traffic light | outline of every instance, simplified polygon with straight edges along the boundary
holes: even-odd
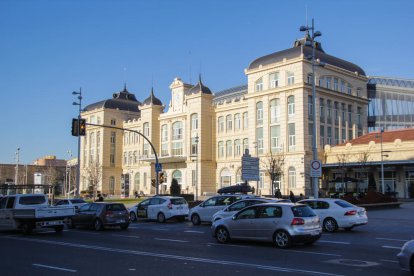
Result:
[[[86,128],[86,120],[84,119],[79,119],[79,135],[81,136],[85,136]]]
[[[78,136],[78,132],[79,128],[78,123],[78,119],[72,119],[72,136]]]
[[[160,184],[165,182],[165,180],[164,173],[162,172],[160,172],[159,178],[159,182]]]

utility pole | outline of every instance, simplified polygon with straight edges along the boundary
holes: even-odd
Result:
[[[76,187],[75,191],[75,195],[78,197],[80,193],[80,161],[81,141],[81,135],[78,135],[78,153],[77,170]],[[75,91],[72,92],[72,95],[77,95],[78,102],[74,102],[71,104],[76,105],[80,106],[79,107],[78,118],[78,134],[80,134],[80,123],[81,115],[82,107],[81,109],[82,97],[82,92],[80,87],[79,92]]]

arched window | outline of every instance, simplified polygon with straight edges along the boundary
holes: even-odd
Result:
[[[235,131],[242,129],[241,128],[241,120],[240,115],[241,114],[237,113],[234,116],[234,127]]]
[[[241,177],[242,175],[241,168],[239,168],[236,173],[236,183],[241,183],[243,182]]]
[[[183,137],[183,131],[182,122],[180,121],[176,122],[172,125],[173,134],[172,137],[172,140],[181,140]]]
[[[220,185],[221,187],[225,187],[230,186],[231,182],[231,173],[229,169],[225,168],[221,171],[220,176]]]
[[[220,133],[224,132],[224,117],[222,116],[221,115],[218,119],[218,132]]]
[[[149,137],[150,133],[149,128],[149,123],[144,123],[143,126],[143,131],[145,136],[148,137]]]
[[[296,188],[296,171],[294,167],[289,167],[288,172],[288,184],[290,189],[292,189]]]
[[[168,135],[168,127],[165,123],[161,128],[161,156],[168,156],[169,152],[168,147],[169,144],[168,143],[169,138]]]
[[[249,145],[248,138],[244,138],[246,139],[243,139],[243,155],[245,151],[247,149],[248,150],[249,149]]]
[[[255,84],[255,91],[262,91],[263,89],[263,78],[261,78],[257,80]]]
[[[243,115],[243,129],[246,130],[248,129],[248,112],[244,112]]]
[[[232,157],[232,142],[231,140],[227,140],[226,143],[226,155],[227,159],[228,157]]]
[[[140,193],[140,174],[139,172],[135,174],[134,179],[134,190],[139,193]]]
[[[236,156],[240,156],[241,154],[241,148],[240,139],[236,139],[234,142],[234,155]]]
[[[219,141],[218,144],[218,157],[220,158],[224,157],[224,143],[223,141]]]
[[[261,102],[257,102],[256,105],[256,119],[257,125],[262,125],[263,123],[263,103]]]
[[[109,179],[109,193],[112,195],[114,195],[115,191],[115,178],[114,176],[110,176]]]
[[[287,98],[288,104],[288,116],[294,116],[295,114],[295,97],[292,95]]]
[[[232,115],[227,115],[226,118],[226,128],[227,132],[232,131]]]
[[[198,128],[198,114],[192,114],[191,117],[191,130],[197,130]]]
[[[276,123],[280,121],[280,99],[274,99],[270,101],[270,115],[271,113],[270,119],[270,123]]]
[[[182,185],[182,174],[180,170],[177,170],[173,172],[172,177],[172,178],[176,179],[179,185]]]

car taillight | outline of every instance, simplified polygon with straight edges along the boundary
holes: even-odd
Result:
[[[294,218],[291,223],[291,225],[304,225],[305,223],[304,219],[300,218]]]
[[[169,203],[167,207],[169,208],[167,209],[172,209],[172,203]]]
[[[347,216],[356,215],[357,213],[357,211],[355,210],[350,210],[352,211],[348,211],[343,215]]]
[[[110,217],[112,217],[114,215],[112,211],[107,211],[105,215],[105,216]]]

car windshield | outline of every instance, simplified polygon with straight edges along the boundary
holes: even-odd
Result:
[[[122,211],[126,210],[125,206],[122,204],[110,204],[106,206],[106,210],[109,211]]]
[[[299,206],[295,206],[291,208],[293,213],[295,217],[313,217],[317,215],[313,212],[313,210],[308,206],[303,205]]]
[[[172,198],[171,201],[172,204],[175,205],[185,204],[187,203],[185,199],[183,198]]]
[[[343,208],[355,207],[353,205],[345,201],[341,200],[337,200],[336,202],[335,200],[335,203]]]
[[[83,199],[72,199],[71,201],[73,204],[86,203]]]
[[[24,205],[35,205],[47,203],[46,202],[45,196],[41,195],[37,196],[26,196],[20,197],[19,202],[19,204]]]

